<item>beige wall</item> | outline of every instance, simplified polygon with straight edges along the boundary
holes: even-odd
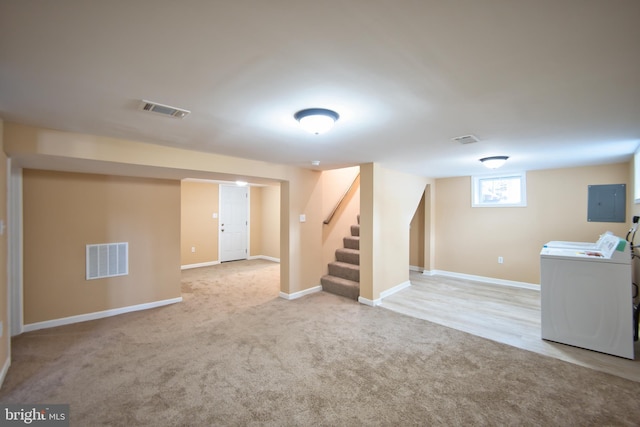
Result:
[[[213,213],[219,213],[219,184],[211,181],[203,181],[183,180],[181,184],[181,262],[183,266],[204,263],[219,262],[218,243],[218,218],[213,219]],[[250,210],[249,249],[249,256],[264,256],[276,259],[280,259],[280,189],[278,184],[267,186],[251,186],[249,201]],[[196,253],[190,251],[192,247],[196,247]]]
[[[630,162],[629,173],[629,189],[627,193],[628,202],[631,207],[630,209],[631,213],[630,214],[631,218],[626,219],[630,229],[631,226],[631,221],[633,216],[640,216],[640,203],[638,204],[634,203],[635,185],[635,174],[636,168],[640,168],[640,164],[635,164],[635,155]],[[639,283],[640,277],[640,258],[634,258],[633,263],[633,283]],[[636,245],[640,245],[640,229],[636,234],[636,238],[633,243]],[[635,300],[636,303],[640,302],[640,291],[639,294]],[[640,248],[633,251],[640,255]]]
[[[260,246],[253,255],[260,255],[276,259],[280,259],[280,185],[271,185],[263,187],[255,187],[260,189],[261,203],[259,212],[260,216],[259,222],[260,224]],[[253,205],[252,207],[252,216],[253,214]]]
[[[0,338],[0,371],[10,363],[10,337],[11,333],[9,328],[7,290],[7,230],[0,236],[0,320],[2,323],[2,335]],[[6,227],[7,221],[7,159],[3,149],[3,121],[0,119],[0,218]]]
[[[628,213],[626,223],[600,223],[587,221],[587,185],[616,184],[629,184],[630,166],[627,162],[607,165],[535,171],[527,171],[527,207],[471,208],[471,177],[437,179],[436,212],[436,242],[435,269],[440,270],[535,284],[539,284],[539,253],[543,244],[550,240],[579,241],[595,241],[604,231],[610,231],[622,237],[626,235],[631,219]],[[504,264],[498,264],[497,258],[503,256]]]
[[[322,172],[322,217],[326,220],[344,195],[344,202],[339,206],[329,224],[323,225],[323,274],[328,274],[328,263],[335,261],[335,250],[343,247],[343,238],[350,235],[350,229],[351,225],[357,224],[357,216],[360,212],[360,202],[359,167],[352,167],[326,171]]]
[[[37,128],[15,123],[5,123],[4,135],[5,151],[19,165],[29,165],[33,168],[44,169],[61,168],[65,170],[98,172],[131,176],[164,176],[173,174],[178,179],[189,177],[209,179],[223,175],[229,180],[242,179],[251,181],[255,178],[281,182],[280,217],[281,291],[288,294],[305,290],[318,285],[322,271],[322,233],[320,172],[288,166],[209,153],[199,152],[135,141]],[[299,223],[300,213],[306,213],[307,223]]]
[[[24,169],[23,174],[24,283],[24,324],[30,324],[55,319],[180,297],[180,181],[69,173]],[[129,275],[85,281],[85,245],[90,244],[129,242]]]
[[[409,281],[410,241],[410,224],[426,188],[434,182],[430,179],[411,175],[383,168],[378,164],[366,164],[361,166],[361,233],[360,244],[361,270],[360,293],[363,298],[373,301],[377,300],[382,292]]]
[[[250,226],[249,235],[250,239],[249,248],[249,256],[257,256],[261,255],[262,247],[262,237],[263,233],[262,212],[263,205],[262,196],[262,188],[253,186],[249,188],[250,193],[249,195],[250,203],[250,215],[249,222]],[[279,219],[275,220],[279,223]]]
[[[219,187],[217,183],[196,181],[181,181],[181,265],[187,265],[213,262],[218,260],[218,218],[213,218],[213,214],[219,212]],[[191,252],[194,247],[196,252]]]
[[[420,270],[423,270],[425,265],[424,258],[425,260],[425,195],[424,193],[413,217],[410,224],[410,266],[415,267],[419,267]]]

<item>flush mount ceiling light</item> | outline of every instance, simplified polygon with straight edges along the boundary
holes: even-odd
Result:
[[[321,134],[330,130],[339,117],[338,113],[329,109],[317,108],[303,109],[294,114],[294,117],[306,131],[316,134]]]
[[[506,161],[509,157],[507,156],[494,156],[490,157],[487,157],[479,159],[487,168],[492,169],[496,169],[504,165]]]

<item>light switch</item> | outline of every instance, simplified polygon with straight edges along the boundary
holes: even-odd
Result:
[[[213,213],[212,216],[213,219],[217,219],[218,218],[218,214],[217,213]]]
[[[306,216],[305,214],[301,214],[300,216],[300,220],[301,224],[302,222],[306,222]]]

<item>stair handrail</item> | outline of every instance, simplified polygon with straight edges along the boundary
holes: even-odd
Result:
[[[353,181],[349,187],[344,193],[339,200],[329,215],[323,222],[324,225],[328,225],[331,221],[336,212],[342,204],[347,196],[354,186],[360,175],[359,171],[354,178]]]

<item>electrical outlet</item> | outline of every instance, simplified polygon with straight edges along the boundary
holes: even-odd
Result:
[[[498,258],[498,262],[499,264],[503,264],[504,260],[502,256],[499,256]]]
[[[195,247],[192,247],[191,250],[192,253],[195,253],[196,250]]]

